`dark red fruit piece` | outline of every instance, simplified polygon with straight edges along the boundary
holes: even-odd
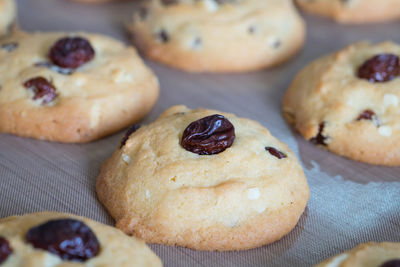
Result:
[[[57,96],[55,87],[43,77],[35,77],[25,82],[24,85],[26,88],[32,90],[34,94],[33,99],[34,100],[40,100],[42,105],[50,102],[54,100]]]
[[[313,144],[326,146],[327,145],[326,143],[327,137],[323,136],[322,133],[324,129],[325,125],[325,123],[323,122],[319,124],[319,130],[317,136],[314,137],[309,140],[313,143]]]
[[[125,145],[127,140],[129,139],[130,135],[131,135],[138,130],[141,126],[137,124],[135,124],[133,125],[127,129],[127,130],[124,136],[121,141],[120,145],[120,149],[121,148]]]
[[[4,238],[0,236],[0,264],[6,261],[6,260],[13,251],[9,244],[9,242]]]
[[[188,151],[201,155],[211,155],[221,153],[232,145],[235,138],[235,129],[231,122],[222,115],[215,114],[215,115],[208,116],[193,122],[184,130],[181,141],[181,145]]]
[[[400,259],[395,259],[387,261],[381,265],[379,266],[382,267],[400,267]]]
[[[50,50],[49,57],[53,64],[65,68],[70,68],[75,69],[89,61],[93,59],[95,52],[89,41],[83,38],[79,37],[67,37],[59,40],[52,46]]]
[[[378,116],[371,110],[365,110],[358,116],[357,121],[365,120],[369,120],[373,122],[376,126],[380,126],[380,122]]]
[[[279,159],[282,159],[287,157],[286,154],[285,154],[282,152],[273,147],[265,147],[265,150],[269,152],[272,155]]]
[[[169,37],[168,33],[164,30],[162,30],[158,33],[158,37],[161,42],[166,43],[169,41]]]
[[[367,60],[364,64],[359,67],[358,72],[358,77],[367,80],[372,83],[386,82],[391,80],[395,78],[400,75],[400,61],[398,56],[391,54],[379,54]]]
[[[36,248],[46,250],[51,253],[59,256],[61,259],[82,262],[98,255],[100,249],[100,245],[96,236],[88,226],[82,222],[74,219],[60,219],[56,220],[52,220],[30,229],[26,235],[26,240]]]

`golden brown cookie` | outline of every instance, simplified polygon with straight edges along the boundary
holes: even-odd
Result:
[[[148,242],[182,246],[202,250],[242,250],[265,245],[280,239],[294,228],[305,208],[309,197],[309,189],[302,169],[295,156],[287,146],[276,139],[265,128],[255,121],[239,118],[234,115],[206,109],[191,110],[183,106],[174,106],[165,111],[155,122],[136,131],[131,130],[123,140],[121,146],[103,166],[97,181],[97,193],[99,198],[116,221],[116,226],[125,232],[142,238]]]
[[[283,102],[283,112],[287,120],[307,139],[335,153],[355,160],[373,164],[388,165],[400,165],[400,65],[399,61],[400,53],[400,45],[390,42],[375,44],[362,42],[351,45],[336,53],[318,59],[307,66],[296,76],[285,96]]]
[[[10,28],[12,23],[14,22],[16,14],[16,8],[14,0],[0,0],[0,37],[8,32]]]
[[[186,71],[203,72],[229,72],[250,71],[278,64],[292,57],[303,45],[305,33],[305,24],[290,0],[176,0],[149,0],[134,14],[132,23],[129,28],[133,34],[136,45],[149,58]]]
[[[362,23],[381,22],[388,21],[400,18],[400,2],[397,0],[327,0],[297,0],[298,5],[307,12],[331,18],[340,23]]]
[[[378,243],[371,242],[369,243],[361,244],[353,249],[342,254],[340,254],[317,265],[316,267],[395,267],[400,266],[400,243],[388,243],[390,242]]]
[[[17,33],[0,41],[0,74],[0,132],[16,134],[16,135],[52,141],[67,142],[85,142],[92,141],[115,132],[139,120],[150,111],[158,97],[158,82],[152,71],[146,67],[136,52],[134,48],[125,46],[121,42],[101,35],[80,32],[78,33]]]
[[[133,266],[144,267],[151,267],[162,266],[160,259],[146,246],[144,242],[134,237],[129,237],[117,229],[107,226],[86,218],[64,213],[48,212],[40,212],[0,219],[0,266],[5,267],[17,266],[26,267],[59,267],[63,266],[112,267],[129,267]]]

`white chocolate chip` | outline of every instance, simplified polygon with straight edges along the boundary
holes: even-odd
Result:
[[[151,195],[149,190],[146,190],[145,193],[146,199],[148,199],[152,196]]]
[[[259,199],[261,195],[259,188],[250,188],[247,193],[248,199],[253,200]]]
[[[122,159],[125,163],[129,164],[131,161],[131,159],[128,155],[124,154],[122,155]]]
[[[215,12],[217,11],[219,7],[218,3],[214,0],[204,0],[204,4],[207,10],[211,12]]]
[[[338,267],[348,256],[347,254],[344,254],[337,256],[334,258],[332,260],[328,265],[325,266],[328,267]]]
[[[390,106],[398,106],[399,104],[399,100],[397,96],[393,94],[388,94],[390,93],[386,94],[385,93],[383,100],[384,107],[387,108]]]
[[[90,128],[94,128],[99,124],[100,120],[100,113],[101,109],[99,104],[94,104],[96,105],[93,105],[90,111]]]
[[[390,126],[382,126],[380,127],[379,127],[378,131],[380,135],[387,137],[391,136],[392,132],[392,130]]]

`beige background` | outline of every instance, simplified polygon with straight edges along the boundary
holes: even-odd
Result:
[[[324,54],[338,49],[351,42],[364,39],[376,41],[391,39],[400,42],[400,22],[366,26],[339,26],[327,20],[314,17],[306,17],[309,32],[306,47],[293,61],[271,70],[239,75],[203,75],[187,74],[153,63],[148,63],[161,80],[161,97],[155,108],[143,122],[152,122],[164,109],[174,104],[184,103],[190,107],[204,107],[218,109],[254,119],[259,121],[300,155],[311,189],[311,198],[307,209],[294,231],[280,241],[268,246],[244,252],[197,252],[187,249],[155,245],[151,246],[164,262],[165,266],[309,266],[327,257],[366,241],[400,241],[400,168],[377,167],[350,161],[315,147],[301,138],[288,127],[282,118],[280,111],[281,99],[294,74],[307,62]],[[112,224],[112,220],[96,199],[94,185],[101,164],[117,146],[123,132],[97,142],[85,145],[67,145],[26,139],[0,134],[0,217],[42,210],[56,210],[74,213]],[[94,6],[72,3],[65,0],[18,0],[20,25],[25,30],[82,30],[105,33],[125,41],[128,39],[121,24],[128,19],[134,7],[133,3],[128,1]]]

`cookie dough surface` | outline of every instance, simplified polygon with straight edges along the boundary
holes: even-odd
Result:
[[[15,19],[16,12],[16,8],[14,0],[0,0],[0,37],[8,32],[11,26],[11,25]]]
[[[74,33],[53,32],[55,33],[17,33],[0,41],[0,74],[0,132],[16,134],[22,136],[53,141],[66,142],[88,142],[105,136],[121,129],[137,121],[149,112],[158,97],[158,82],[156,77],[144,64],[133,48],[127,47],[118,41],[101,35],[80,32]],[[65,37],[78,37],[88,39],[94,50],[94,57],[90,61],[75,69],[61,68],[51,63],[49,57],[50,49],[56,41]],[[46,104],[35,99],[32,89],[24,85],[28,81],[37,77],[42,77],[55,87],[56,98]]]
[[[137,266],[144,267],[162,266],[160,259],[148,248],[144,242],[134,237],[127,236],[122,232],[112,227],[104,225],[89,219],[69,214],[50,212],[40,212],[20,216],[16,216],[0,219],[0,236],[7,240],[13,251],[1,265],[3,267],[67,267],[71,266],[110,267],[114,266],[125,267]],[[60,219],[69,219],[71,218],[84,222],[95,234],[100,244],[100,251],[98,255],[84,262],[80,262],[63,260],[55,254],[50,253],[46,250],[34,248],[31,244],[27,242],[25,237],[27,232],[32,228],[42,224],[51,220]]]
[[[400,2],[397,0],[352,0],[348,1],[338,0],[297,0],[298,5],[309,13],[330,17],[341,23],[359,23],[380,22],[392,20],[396,19],[400,19]]]
[[[109,160],[104,163],[97,181],[97,191],[99,199],[116,220],[116,226],[125,232],[142,238],[148,242],[182,246],[202,250],[237,250],[253,248],[276,241],[294,228],[304,210],[309,197],[309,189],[302,169],[295,156],[286,145],[280,142],[257,122],[213,110],[201,109],[191,110],[183,106],[174,106],[165,111],[154,123],[142,127],[130,136],[123,147],[116,151]],[[216,113],[223,115],[234,125],[236,137],[231,147],[218,154],[210,155],[199,155],[186,150],[180,144],[184,130],[192,122]],[[280,159],[267,151],[265,147],[272,147],[283,153],[286,157]]]
[[[398,265],[400,262],[400,243],[388,243],[390,242],[378,243],[371,242],[369,243],[361,244],[353,249],[342,254],[338,255],[319,264],[314,267],[366,267],[399,266],[397,265],[384,265],[387,261],[398,260]]]
[[[152,59],[183,70],[201,72],[225,72],[248,71],[271,66],[287,60],[304,45],[305,25],[291,1],[287,0],[231,0],[227,1],[207,0],[184,0],[174,1],[148,0],[144,6],[135,12],[130,29],[133,34],[135,43],[146,56]]]
[[[359,68],[365,61],[378,54],[391,54],[400,56],[400,46],[391,42],[376,44],[361,42],[349,46],[337,53],[320,58],[305,67],[297,76],[292,83],[284,98],[283,105],[283,112],[286,119],[308,140],[323,141],[327,149],[340,155],[356,160],[372,164],[391,165],[400,165],[400,75],[387,82],[374,83],[358,77],[357,72]],[[368,110],[375,112],[371,119],[359,119],[362,113]]]

